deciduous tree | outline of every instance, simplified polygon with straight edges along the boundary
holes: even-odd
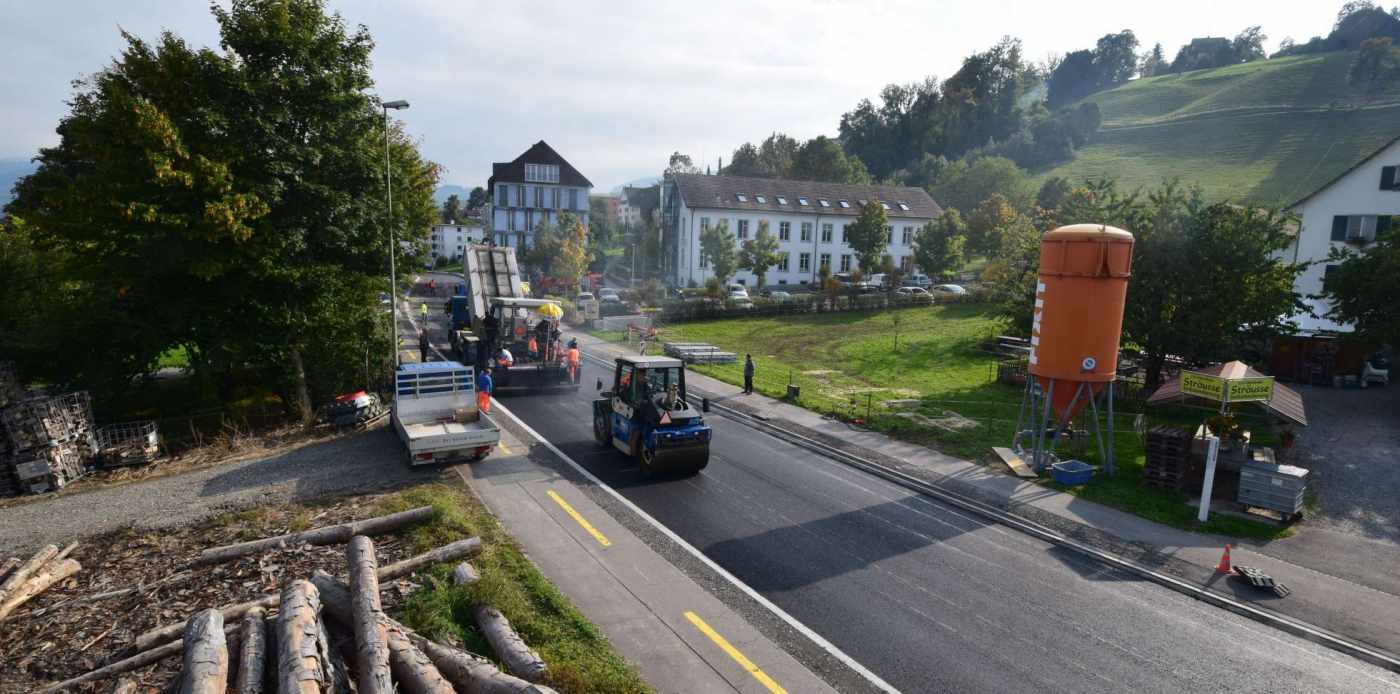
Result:
[[[766,276],[768,269],[779,263],[780,257],[778,253],[779,241],[769,232],[769,224],[767,220],[760,220],[754,239],[746,240],[738,253],[738,267],[751,272],[756,276],[757,286],[761,289],[766,286]]]
[[[703,228],[700,235],[701,253],[702,260],[710,265],[710,269],[721,284],[727,283],[737,268],[737,256],[734,234],[728,230],[727,220],[721,220],[717,226]]]
[[[846,231],[847,244],[851,247],[857,257],[859,267],[864,273],[869,274],[879,267],[881,255],[885,253],[889,242],[888,220],[883,206],[879,200],[872,198],[864,203],[855,222],[847,226]]]
[[[965,260],[964,256],[966,241],[966,226],[959,212],[952,208],[946,208],[938,218],[931,220],[919,229],[915,236],[914,253],[915,262],[924,273],[930,276],[942,279],[961,268]]]
[[[1334,249],[1326,262],[1334,266],[1324,277],[1323,297],[1331,302],[1330,316],[1340,323],[1353,325],[1358,337],[1378,345],[1400,345],[1400,290],[1400,217],[1389,217],[1388,224],[1390,231],[1378,235],[1375,242],[1358,251],[1350,248]]]

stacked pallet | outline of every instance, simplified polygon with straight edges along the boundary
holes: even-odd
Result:
[[[1145,484],[1164,489],[1179,490],[1184,487],[1190,472],[1188,458],[1190,447],[1190,435],[1187,430],[1173,427],[1159,426],[1148,431],[1146,439],[1146,457],[1142,479]]]
[[[712,344],[695,342],[666,342],[664,346],[664,353],[692,364],[719,363],[731,363],[737,361],[737,356],[734,352],[721,351]]]
[[[41,493],[58,490],[68,483],[82,476],[95,451],[96,446],[89,394],[81,391],[54,397],[40,396],[12,402],[0,411],[0,429],[7,440],[8,450],[0,464],[9,473],[20,492]]]

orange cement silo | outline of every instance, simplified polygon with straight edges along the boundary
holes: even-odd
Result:
[[[1080,224],[1060,227],[1042,236],[1039,274],[1035,302],[1029,368],[1044,393],[1050,393],[1051,407],[1058,422],[1063,426],[1116,376],[1116,367],[1128,280],[1130,275],[1134,237],[1127,231],[1103,225]],[[1079,384],[1088,385],[1086,394]]]

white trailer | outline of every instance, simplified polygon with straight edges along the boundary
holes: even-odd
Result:
[[[474,367],[448,361],[402,364],[397,371],[392,414],[393,425],[407,449],[407,458],[410,465],[425,465],[457,460],[479,460],[485,458],[500,439],[499,427],[486,414],[478,410]]]

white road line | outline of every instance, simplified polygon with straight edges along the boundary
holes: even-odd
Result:
[[[864,679],[881,691],[897,694],[898,690],[791,615],[723,568],[668,528],[576,462],[564,452],[533,429],[499,402],[495,402],[495,407],[553,453],[610,496],[636,514],[687,552],[829,654],[850,668]]]

